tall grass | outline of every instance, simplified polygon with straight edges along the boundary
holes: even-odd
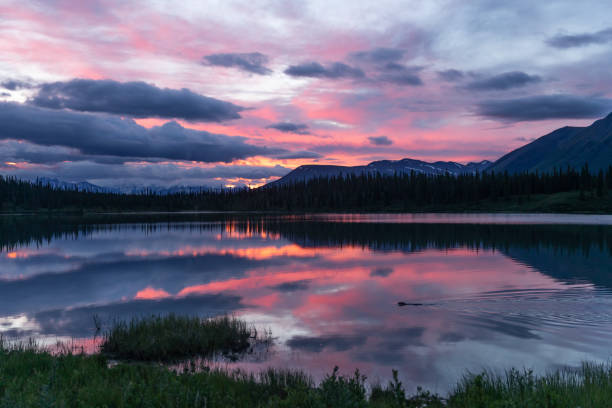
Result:
[[[585,363],[579,368],[565,368],[539,376],[528,370],[510,370],[500,375],[488,371],[478,374],[467,374],[445,398],[419,388],[415,395],[408,395],[395,369],[390,383],[368,385],[365,376],[357,371],[351,376],[341,375],[337,367],[318,384],[304,371],[269,369],[256,373],[207,368],[203,359],[198,366],[193,362],[184,370],[173,370],[164,365],[154,365],[138,362],[109,364],[108,355],[141,360],[164,360],[227,350],[237,352],[249,346],[259,335],[243,321],[228,317],[204,319],[170,316],[132,320],[128,323],[115,323],[105,335],[101,353],[92,355],[75,354],[72,347],[53,352],[39,348],[34,341],[9,344],[0,337],[0,408],[41,407],[208,407],[226,407],[391,408],[503,408],[520,407],[591,408],[612,406],[612,364]]]
[[[612,400],[612,377],[610,365],[585,364],[579,369],[562,369],[543,376],[536,376],[530,371],[511,370],[501,376],[489,372],[465,376],[446,399],[419,389],[416,395],[408,396],[395,371],[392,380],[385,386],[377,384],[368,387],[365,377],[358,370],[351,376],[340,375],[337,367],[317,385],[309,375],[299,371],[268,369],[256,374],[239,371],[212,370],[201,367],[181,372],[172,371],[164,366],[141,363],[120,363],[110,367],[104,354],[91,355],[66,353],[55,354],[39,349],[31,342],[10,346],[0,344],[0,408],[41,407],[209,407],[296,407],[325,408],[329,407],[422,408],[457,407],[461,408],[558,407],[586,408],[609,407]]]
[[[368,400],[364,377],[357,373],[352,377],[339,376],[337,368],[317,386],[309,376],[299,371],[269,369],[256,374],[239,371],[208,370],[200,368],[191,372],[178,373],[163,366],[140,363],[120,363],[110,367],[104,355],[64,354],[54,354],[29,348],[0,348],[0,408],[41,407],[69,407],[73,408],[106,407],[200,407],[204,408],[223,407],[306,407],[317,408],[336,407],[340,408],[359,407],[418,407],[407,400]]]
[[[449,406],[458,407],[528,407],[612,407],[612,365],[606,364],[583,363],[580,368],[563,368],[542,376],[537,376],[530,370],[523,370],[511,369],[501,376],[491,372],[484,372],[480,374],[471,374],[464,377],[451,394],[449,400]]]
[[[205,357],[220,353],[229,354],[242,353],[248,350],[257,342],[271,342],[270,334],[260,335],[255,328],[250,326],[244,321],[235,317],[223,316],[205,319],[199,317],[179,316],[171,314],[170,315],[135,318],[128,322],[122,321],[115,321],[110,329],[103,334],[103,340],[100,347],[102,352],[118,359],[125,359],[147,361],[168,361],[182,359],[197,356]]]

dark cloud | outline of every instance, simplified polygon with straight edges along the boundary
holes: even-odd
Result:
[[[418,74],[422,69],[422,67],[409,67],[393,62],[389,62],[380,68],[381,74],[376,78],[380,81],[400,85],[419,86],[424,84]]]
[[[371,271],[370,274],[371,277],[386,277],[393,273],[393,268],[387,267],[380,267]]]
[[[291,133],[304,134],[308,134],[308,125],[304,124],[287,122],[278,122],[280,123],[275,123],[268,126],[265,128],[271,129],[275,129],[282,132]]]
[[[170,181],[181,179],[189,180],[223,178],[263,179],[287,174],[291,169],[279,165],[267,166],[219,165],[212,167],[188,167],[173,163],[159,163],[162,159],[107,156],[87,155],[81,153],[76,149],[59,146],[43,146],[27,142],[11,140],[0,141],[0,162],[26,162],[34,164],[55,165],[51,167],[19,169],[18,173],[25,178],[31,178],[40,175],[67,178],[78,181],[94,178],[102,179],[107,178],[138,178],[150,180]],[[304,151],[295,151],[270,156],[279,159],[318,158],[323,157],[319,153]],[[144,161],[149,162],[148,166],[108,166],[111,165],[121,165],[131,161]]]
[[[555,95],[542,95],[511,99],[491,100],[482,102],[477,105],[477,113],[482,116],[509,121],[527,121],[553,119],[570,119],[593,118],[600,117],[608,113],[612,108],[612,100],[599,98],[577,96],[562,94]]]
[[[230,162],[234,160],[259,155],[267,156],[288,153],[285,149],[271,149],[248,144],[246,138],[216,134],[185,128],[173,121],[150,129],[142,127],[130,119],[123,119],[111,116],[52,110],[12,103],[0,103],[0,140],[4,139],[25,140],[42,146],[63,146],[76,149],[85,154],[140,158],[160,158],[207,162]]]
[[[382,135],[384,136],[372,136],[368,137],[369,142],[374,145],[381,146],[388,146],[393,144],[393,141],[386,136]]]
[[[273,72],[265,66],[269,60],[267,56],[258,52],[253,53],[221,53],[208,55],[203,57],[204,63],[208,65],[228,67],[233,67],[245,71],[261,75],[267,75]]]
[[[279,155],[275,155],[272,157],[279,159],[286,159],[284,160],[293,159],[318,159],[322,157],[324,157],[320,154],[315,152],[307,151],[298,151],[294,152],[284,153]]]
[[[22,141],[8,140],[0,142],[0,161],[26,162],[34,164],[54,165],[60,163],[71,163],[83,161],[87,161],[91,163],[106,164],[123,164],[128,161],[143,161],[143,158],[121,157],[83,154],[77,149],[60,146],[43,146]],[[147,158],[146,161],[151,162],[157,162],[164,159]],[[44,171],[40,168],[36,168],[35,171]]]
[[[341,62],[336,62],[326,67],[317,62],[308,62],[303,64],[289,66],[284,72],[288,75],[296,77],[308,77],[334,79],[339,79],[350,78],[355,79],[364,78],[365,76],[364,72],[359,68],[353,67]]]
[[[89,157],[78,152],[77,150],[64,147],[52,146],[41,146],[25,142],[20,142],[12,140],[0,142],[0,161],[26,162],[36,164],[54,164],[66,161],[84,160]],[[122,164],[126,159],[119,159]]]
[[[18,80],[6,80],[0,83],[0,87],[13,91],[21,89],[29,89],[33,87],[33,85],[27,82]]]
[[[464,73],[461,71],[454,69],[447,69],[449,70],[439,71],[437,73],[439,78],[440,78],[445,81],[450,82],[455,82],[460,80],[464,78]]]
[[[2,92],[1,91],[0,96],[4,97],[8,97],[12,95],[11,94],[7,92]]]
[[[379,70],[390,72],[398,72],[410,70],[410,71],[415,72],[422,70],[422,68],[420,67],[413,67],[409,68],[404,65],[394,62],[389,62],[379,68],[381,69]]]
[[[150,117],[177,118],[192,121],[202,121],[219,122],[227,120],[240,118],[239,112],[245,108],[227,102],[197,94],[187,89],[176,90],[166,88],[162,89],[144,82],[130,82],[122,83],[111,80],[74,79],[70,81],[49,83],[41,85],[36,95],[30,99],[29,103],[36,106],[54,109],[69,109],[79,111],[100,112],[139,117]]]
[[[418,75],[412,73],[404,72],[405,73],[389,74],[379,77],[379,81],[390,83],[397,85],[419,86],[424,84],[421,79]]]
[[[292,65],[284,71],[287,75],[298,77],[310,77],[334,79],[360,79],[366,81],[382,83],[391,83],[397,85],[419,86],[424,84],[418,73],[422,70],[422,67],[411,67],[400,64],[392,60],[390,61],[382,59],[373,70],[372,76],[368,79],[365,73],[361,68],[353,67],[341,62],[334,63],[326,67],[317,62],[311,62],[298,65]]]
[[[396,61],[400,60],[404,57],[405,51],[401,49],[393,48],[386,48],[380,47],[370,50],[351,53],[349,56],[351,59],[366,62],[377,64]]]
[[[541,77],[534,75],[529,75],[523,72],[517,71],[512,71],[489,77],[482,79],[478,79],[467,84],[465,88],[472,90],[480,91],[497,90],[505,90],[513,88],[522,87],[532,83],[536,83],[541,81]]]
[[[329,348],[338,351],[346,351],[354,347],[364,344],[368,336],[355,336],[333,335],[328,336],[317,337],[297,336],[293,337],[287,341],[287,345],[292,349],[302,350],[312,352],[320,352],[325,348]]]
[[[564,35],[560,34],[552,37],[547,40],[547,44],[553,47],[562,49],[585,46],[593,44],[600,44],[607,43],[612,41],[612,28],[607,29],[592,33],[585,33],[569,35]]]
[[[280,291],[285,292],[291,292],[307,290],[310,286],[311,280],[298,280],[300,281],[295,281],[282,283],[277,285],[271,286],[269,288]]]

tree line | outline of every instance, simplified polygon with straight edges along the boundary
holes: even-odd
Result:
[[[545,172],[502,173],[488,172],[457,175],[430,175],[414,172],[390,175],[370,174],[318,178],[290,183],[272,183],[256,189],[207,190],[161,195],[150,191],[141,194],[95,193],[58,189],[41,183],[19,180],[13,177],[0,177],[0,207],[1,211],[64,210],[70,211],[89,210],[175,211],[184,210],[324,211],[331,210],[417,210],[421,208],[441,208],[460,209],[465,206],[478,202],[499,203],[514,200],[518,203],[527,202],[534,196],[547,195],[566,192],[575,192],[584,200],[606,197],[612,189],[612,165],[605,171],[591,172],[585,164],[580,170],[568,168]]]

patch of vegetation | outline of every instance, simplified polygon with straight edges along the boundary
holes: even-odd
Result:
[[[489,372],[466,376],[451,394],[448,401],[448,406],[481,408],[490,407],[591,407],[609,407],[612,400],[612,366],[589,363],[584,363],[579,369],[563,368],[544,376],[537,376],[530,370],[521,371],[514,369],[509,370],[503,375],[499,375]]]
[[[30,348],[0,348],[0,407],[18,408],[23,407],[185,407],[310,407],[314,408],[335,407],[415,407],[424,406],[437,407],[442,405],[415,405],[412,399],[407,399],[393,389],[381,388],[376,397],[368,399],[365,378],[357,372],[351,377],[339,376],[337,368],[316,387],[310,376],[298,371],[269,369],[255,375],[241,371],[206,370],[200,367],[191,371],[175,372],[163,366],[140,363],[109,365],[104,355],[78,355],[67,353],[56,355]],[[442,400],[432,396],[429,402]]]
[[[329,407],[392,408],[430,408],[453,407],[461,408],[508,407],[607,407],[612,399],[612,365],[585,364],[579,369],[562,369],[543,376],[536,376],[530,371],[511,370],[502,376],[488,372],[466,375],[446,398],[418,389],[415,395],[407,396],[397,372],[393,370],[393,379],[386,385],[375,384],[369,387],[365,378],[358,370],[351,376],[340,375],[337,367],[317,385],[308,374],[298,371],[268,369],[256,374],[238,370],[230,371],[191,365],[180,371],[173,371],[165,366],[142,363],[122,363],[110,365],[104,354],[89,355],[74,354],[69,351],[53,354],[39,348],[31,342],[24,345],[6,346],[0,341],[0,408],[41,407],[239,407],[294,407],[325,408]]]
[[[195,316],[178,316],[170,313],[169,315],[140,318],[135,318],[128,322],[122,321],[114,322],[110,329],[103,335],[103,340],[101,344],[101,352],[118,359],[148,361],[170,361],[183,359],[196,356],[207,357],[222,353],[230,356],[246,352],[254,345],[259,342],[271,342],[269,333],[259,334],[256,329],[240,319],[234,317],[224,316],[205,319]]]

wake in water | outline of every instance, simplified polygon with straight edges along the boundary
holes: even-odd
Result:
[[[518,324],[531,326],[543,329],[556,326],[563,327],[599,327],[612,325],[612,290],[598,287],[590,284],[579,284],[560,288],[538,288],[514,289],[480,292],[461,296],[430,299],[423,299],[397,302],[399,307],[424,307],[454,312],[469,323],[481,325],[486,320],[497,321],[501,319]]]

